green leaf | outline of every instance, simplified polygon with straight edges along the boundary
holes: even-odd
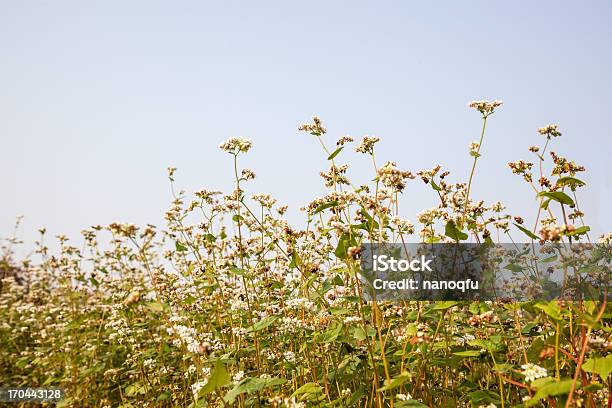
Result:
[[[437,301],[433,307],[432,306],[431,310],[446,310],[460,303],[456,301]]]
[[[471,314],[479,314],[484,313],[492,309],[486,304],[486,303],[478,301],[473,301],[475,302],[471,302],[468,309]]]
[[[218,360],[214,367],[212,372],[209,377],[207,382],[201,390],[199,391],[198,396],[202,396],[212,392],[222,387],[231,381],[230,376],[227,371],[224,365]]]
[[[156,398],[157,403],[158,402],[163,401],[169,399],[171,396],[170,392],[165,392],[161,394]]]
[[[328,156],[327,160],[331,160],[335,158],[340,152],[345,147],[343,146],[342,146],[338,148],[332,153]]]
[[[402,401],[398,401],[395,405],[395,407],[400,408],[428,408],[428,406],[416,400],[411,399],[411,400]]]
[[[577,227],[574,231],[568,232],[565,234],[569,236],[574,236],[586,234],[589,230],[590,232],[590,227],[588,226],[583,226],[578,228]]]
[[[526,228],[516,223],[513,223],[516,227],[524,233],[530,238],[535,240],[539,240],[539,237],[532,232]]]
[[[503,349],[503,346],[500,341],[494,340],[492,335],[491,340],[483,339],[477,339],[469,341],[468,344],[473,347],[478,347],[486,350],[490,353],[494,353],[499,351]]]
[[[240,276],[244,276],[246,274],[246,270],[241,268],[235,267],[237,266],[233,266],[229,268],[231,272],[235,274]]]
[[[144,394],[145,392],[145,388],[140,383],[136,383],[130,385],[125,388],[125,393],[126,395],[131,397],[140,394]]]
[[[357,245],[355,238],[348,233],[344,233],[340,238],[337,246],[334,253],[340,260],[346,258],[348,249],[349,247]]]
[[[361,327],[354,327],[353,332],[353,337],[357,340],[365,340],[366,338],[366,334],[365,330]]]
[[[530,322],[523,326],[523,327],[521,331],[522,334],[528,334],[532,331],[531,330],[538,327],[537,324],[533,323],[534,322]]]
[[[576,178],[567,176],[566,177],[562,177],[557,180],[556,185],[557,186],[584,186],[585,184],[584,182]]]
[[[456,240],[454,241],[466,240],[469,236],[457,228],[455,222],[451,220],[446,224],[445,231],[445,235],[450,238]]]
[[[299,268],[302,264],[302,260],[298,253],[295,251],[293,251],[291,255],[291,261],[289,265],[289,268],[293,268],[297,267]]]
[[[428,406],[416,400],[412,399],[411,400],[401,401],[396,402],[395,407],[398,408],[429,408]]]
[[[365,217],[367,221],[368,226],[367,230],[370,231],[377,230],[379,229],[379,225],[368,212],[365,208],[361,207],[361,215]]]
[[[513,365],[509,364],[495,364],[494,367],[494,371],[498,373],[507,373],[513,370]]]
[[[336,326],[327,330],[327,331],[323,332],[319,337],[319,341],[322,343],[327,343],[332,342],[337,339],[337,338],[341,332],[343,327],[342,323],[341,323]]]
[[[268,327],[274,323],[279,317],[275,315],[271,315],[273,316],[268,316],[264,318],[257,322],[247,329],[247,332],[255,332],[260,331]]]
[[[152,311],[159,312],[163,312],[164,310],[164,305],[158,302],[152,302],[147,305]]]
[[[561,320],[561,309],[556,301],[552,301],[548,303],[539,303],[534,306],[534,307],[543,311],[550,317],[554,320],[557,321]]]
[[[473,403],[480,404],[484,403],[491,404],[498,404],[501,402],[499,394],[486,390],[479,390],[468,393],[469,398]]]
[[[511,263],[507,265],[506,264],[505,269],[509,270],[513,272],[520,272],[524,269],[521,266],[513,263]]]
[[[453,353],[453,355],[456,355],[462,357],[480,357],[481,355],[480,351],[472,350],[465,350],[467,351],[462,351]]]
[[[603,389],[603,385],[599,383],[590,383],[589,385],[581,387],[583,391],[591,392],[595,392],[600,390]]]
[[[359,387],[352,395],[350,399],[347,403],[347,406],[359,406],[358,402],[360,401],[365,394],[364,388],[363,387]]]
[[[223,397],[224,401],[230,404],[233,404],[236,398],[241,394],[245,393],[249,394],[254,392],[258,392],[262,390],[276,385],[280,385],[286,382],[286,380],[278,378],[253,378],[249,377],[244,379],[239,383]]]
[[[338,201],[337,200],[333,200],[333,201],[319,205],[315,210],[314,214],[316,214],[329,208],[334,207],[338,205]]]
[[[403,384],[408,381],[412,378],[412,375],[408,372],[404,372],[389,381],[385,381],[385,386],[381,387],[378,392],[383,392],[385,391],[394,389],[399,387]]]
[[[178,241],[175,241],[175,247],[176,251],[181,252],[187,251],[188,248],[184,245]]]
[[[303,385],[294,392],[291,396],[292,397],[299,396],[297,395],[302,395],[315,396],[322,393],[323,388],[319,385],[315,383],[311,382],[310,382]]]
[[[430,184],[435,191],[441,191],[441,188],[435,183],[433,179],[431,181],[430,179]]]
[[[561,395],[569,393],[573,380],[571,379],[566,379],[558,382],[556,381],[549,381],[540,387],[535,387],[539,389],[534,396],[530,399],[526,401],[525,406],[528,407],[536,405],[541,400],[548,397],[553,396]],[[532,385],[536,384],[534,382]]]
[[[598,374],[604,382],[612,371],[612,354],[607,355],[609,356],[603,357],[591,357],[583,364],[582,369],[587,372],[594,373]]]
[[[242,215],[235,214],[232,218],[233,221],[235,222],[239,222],[245,219],[243,218],[245,217],[240,216]]]
[[[552,192],[544,191],[546,192],[542,192],[538,193],[538,196],[543,197],[545,197],[558,202],[562,204],[569,205],[574,205],[574,200],[565,193],[560,191],[556,191]]]

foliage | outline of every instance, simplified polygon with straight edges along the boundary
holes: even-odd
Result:
[[[59,406],[91,407],[316,406],[465,407],[570,406],[604,407],[610,397],[611,308],[605,303],[560,301],[533,303],[483,302],[363,302],[357,274],[361,242],[420,242],[493,241],[591,242],[576,193],[586,184],[575,176],[585,168],[553,153],[551,175],[544,176],[545,156],[551,138],[561,135],[554,124],[538,130],[545,139],[544,148],[531,147],[538,171],[534,177],[534,164],[523,160],[509,164],[512,172],[523,177],[535,195],[535,222],[528,227],[523,218],[506,214],[500,202],[488,204],[470,197],[488,121],[502,102],[475,101],[469,104],[482,115],[481,139],[470,146],[471,173],[467,182],[449,182],[449,173],[439,166],[414,173],[399,170],[393,161],[379,167],[374,153],[378,138],[365,137],[356,149],[372,162],[375,181],[357,186],[348,178],[348,166],[338,164],[352,138],[342,137],[331,151],[320,118],[299,127],[320,141],[330,169],[320,174],[329,192],[304,206],[306,221],[302,230],[284,220],[286,210],[267,194],[246,195],[247,185],[255,173],[239,167],[239,158],[253,146],[247,139],[231,138],[219,147],[231,156],[236,185],[227,195],[203,189],[190,198],[178,192],[165,216],[167,229],[118,223],[83,230],[84,244],[81,248],[59,235],[60,251],[51,255],[42,229],[36,259],[17,263],[11,256],[14,239],[8,241],[1,264],[0,315],[0,384],[64,387],[67,397]],[[416,215],[418,226],[400,217],[399,196],[418,176],[438,203]],[[169,168],[169,178],[173,184],[176,169]]]

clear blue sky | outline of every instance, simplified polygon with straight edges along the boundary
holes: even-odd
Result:
[[[556,122],[563,133],[552,149],[586,166],[588,188],[582,192],[582,206],[596,235],[612,230],[608,211],[612,197],[611,144],[612,3],[608,1],[434,2],[383,1],[269,2],[157,2],[153,1],[53,2],[0,0],[0,170],[2,174],[0,234],[9,234],[16,215],[25,215],[21,236],[31,242],[39,225],[74,238],[83,227],[116,221],[159,224],[171,198],[166,180],[166,166],[176,166],[178,187],[191,191],[204,187],[229,190],[231,158],[216,148],[219,142],[235,134],[253,139],[254,148],[244,163],[258,174],[249,192],[269,192],[291,207],[290,220],[300,222],[298,207],[323,190],[318,172],[327,163],[315,139],[296,132],[296,126],[316,113],[325,121],[331,140],[346,133],[358,137],[368,133],[383,138],[377,160],[396,160],[403,169],[414,171],[441,163],[456,177],[467,178],[470,162],[466,146],[478,137],[480,117],[465,106],[470,99],[502,99],[506,104],[492,119],[475,182],[474,196],[504,202],[512,213],[533,217],[533,193],[506,166],[507,161],[530,158],[526,147],[542,141],[535,128]],[[412,182],[404,196],[403,215],[413,221],[418,210],[436,205],[435,196],[419,181]],[[371,179],[370,163],[352,152],[340,160],[354,162],[352,175],[357,181]]]

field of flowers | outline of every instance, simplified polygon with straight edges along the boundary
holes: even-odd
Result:
[[[485,151],[487,123],[503,104],[499,101],[474,101],[469,104],[481,119],[480,140],[470,143],[466,156],[473,166],[465,181],[456,180],[442,167],[412,172],[399,169],[394,162],[378,163],[375,152],[379,138],[366,136],[358,142],[347,136],[332,140],[318,117],[298,128],[320,145],[330,167],[319,174],[329,192],[304,206],[304,229],[289,225],[284,217],[287,207],[279,206],[273,197],[248,191],[255,172],[241,167],[240,159],[253,146],[250,140],[233,137],[218,146],[228,154],[228,170],[234,173],[235,183],[228,192],[201,190],[190,196],[178,191],[165,215],[166,228],[118,223],[83,230],[84,245],[77,247],[65,236],[58,236],[61,250],[54,254],[47,248],[44,228],[33,256],[21,261],[12,254],[18,238],[5,240],[0,266],[0,386],[62,387],[67,395],[57,407],[306,407],[592,407],[612,407],[612,309],[606,301],[488,302],[389,302],[363,301],[358,274],[362,242],[479,242],[603,243],[610,246],[612,235],[589,237],[588,217],[580,211],[579,194],[586,184],[579,177],[585,168],[551,150],[555,138],[562,136],[556,125],[547,125],[533,132],[538,145],[527,148],[524,160],[508,163],[509,171],[525,179],[525,199],[533,202],[535,224],[507,213],[501,202],[486,203],[470,194],[478,178],[478,160]],[[408,188],[435,190],[440,200],[411,218],[401,215],[398,196]],[[348,179],[348,164],[340,164],[345,149],[354,149],[372,162],[373,180],[357,181]],[[173,184],[177,169],[168,168],[169,181]]]

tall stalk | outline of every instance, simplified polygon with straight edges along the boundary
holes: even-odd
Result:
[[[483,122],[480,139],[478,145],[471,170],[465,199],[464,212],[464,218],[467,218],[467,212],[469,201],[469,197],[471,189],[472,182],[478,158],[480,157],[480,150],[481,150],[486,128],[486,126],[488,115],[483,115]]]

